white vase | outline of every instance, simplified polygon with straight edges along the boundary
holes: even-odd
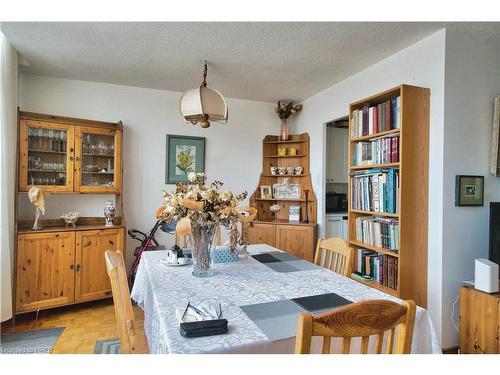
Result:
[[[107,200],[104,208],[105,226],[114,226],[114,220],[116,212],[115,208],[114,201],[110,200]]]

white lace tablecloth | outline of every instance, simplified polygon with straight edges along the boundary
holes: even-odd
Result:
[[[283,273],[277,272],[252,258],[247,258],[234,263],[215,264],[217,275],[207,278],[199,278],[191,276],[192,266],[168,267],[160,261],[166,257],[166,251],[150,251],[143,254],[137,273],[131,296],[145,312],[144,327],[151,353],[294,353],[295,337],[280,340],[270,341],[239,307],[240,306],[333,292],[352,301],[383,298],[398,301],[398,299],[326,269]],[[223,317],[229,321],[228,334],[195,338],[185,338],[180,335],[178,322],[175,313],[175,307],[185,307],[188,301],[195,304],[211,299],[222,304]],[[417,307],[415,327],[412,346],[412,353],[442,353],[428,312],[424,309]],[[250,245],[249,252],[253,254],[277,250],[267,245]],[[339,352],[339,340],[332,340],[332,352]],[[320,343],[318,339],[312,345],[312,351],[320,351]],[[353,352],[357,349],[353,341]]]

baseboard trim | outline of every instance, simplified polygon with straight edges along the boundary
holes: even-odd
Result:
[[[453,347],[443,348],[442,349],[443,354],[459,354],[459,346],[451,346]]]

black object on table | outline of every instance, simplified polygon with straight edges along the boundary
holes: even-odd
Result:
[[[217,319],[213,320],[209,320],[190,322],[180,323],[180,334],[185,337],[198,337],[215,335],[227,333],[228,331],[228,323],[227,319]]]

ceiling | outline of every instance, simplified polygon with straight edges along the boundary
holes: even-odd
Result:
[[[201,57],[208,61],[208,86],[218,89],[227,97],[274,102],[279,99],[301,100],[321,91],[391,55],[443,27],[445,23],[348,23],[334,22],[326,23],[264,22],[245,23],[105,22],[76,23],[62,22],[3,22],[0,28],[28,63],[21,68],[24,73],[80,80],[110,83],[175,91],[182,91],[197,86],[201,81]],[[487,26],[485,34],[493,32]]]

